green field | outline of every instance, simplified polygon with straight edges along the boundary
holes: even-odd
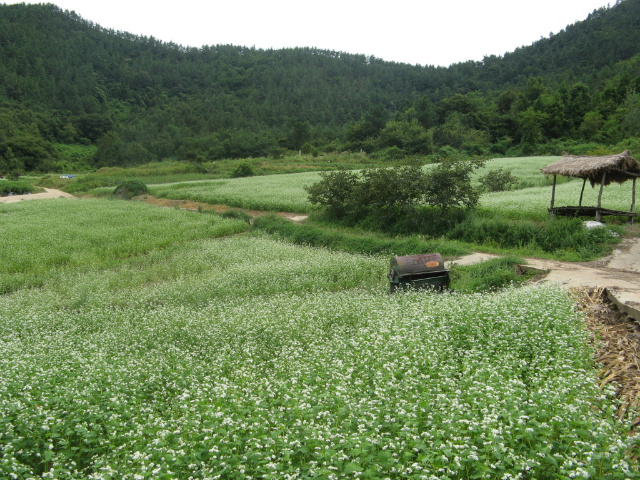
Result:
[[[152,185],[150,189],[153,195],[174,199],[186,199],[214,204],[223,204],[240,208],[273,211],[285,211],[305,213],[313,211],[313,207],[308,201],[304,187],[317,182],[320,178],[317,172],[277,175],[156,185]],[[500,168],[510,171],[518,180],[517,189],[505,192],[486,193],[482,196],[480,204],[482,209],[499,210],[508,217],[540,220],[546,218],[551,196],[551,178],[547,178],[539,172],[541,168],[555,161],[559,157],[526,157],[488,160],[487,164],[473,175],[476,179],[491,170]],[[631,181],[621,185],[613,184],[604,189],[603,204],[606,208],[628,210],[631,203]],[[583,183],[578,180],[559,177],[556,195],[556,205],[577,205]],[[584,196],[583,204],[596,206],[598,190],[587,185]],[[428,170],[430,165],[423,167]]]
[[[214,204],[222,204],[240,208],[270,211],[286,211],[304,213],[312,211],[313,207],[307,200],[307,194],[303,187],[316,183],[320,178],[317,172],[274,175],[184,183],[156,185],[151,185],[150,190],[153,195],[174,199],[185,199]]]
[[[621,479],[638,476],[626,457],[633,440],[626,435],[626,423],[616,420],[612,390],[600,391],[584,325],[567,296],[555,287],[510,288],[497,293],[440,295],[426,292],[389,296],[386,275],[388,256],[357,255],[288,244],[266,236],[241,234],[247,223],[137,203],[103,200],[55,200],[0,205],[4,238],[1,254],[5,292],[0,299],[0,478],[110,479],[319,478],[413,479],[588,478]],[[19,273],[20,281],[4,281]]]

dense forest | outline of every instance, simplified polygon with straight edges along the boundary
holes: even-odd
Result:
[[[329,151],[363,151],[383,159],[410,156],[447,155],[453,152],[476,156],[556,153],[583,145],[616,145],[625,142],[640,146],[640,0],[623,0],[610,7],[594,11],[588,18],[529,46],[497,56],[441,67],[400,64],[369,56],[307,48],[267,50],[228,45],[188,48],[125,32],[109,30],[51,4],[0,6],[0,171],[56,171],[139,164],[168,158],[199,162],[228,158],[278,156],[290,150],[313,154]]]

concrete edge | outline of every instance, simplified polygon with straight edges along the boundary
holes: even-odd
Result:
[[[640,308],[628,304],[624,301],[620,300],[615,290],[608,288],[604,288],[605,291],[608,297],[615,306],[621,311],[625,313],[629,316],[640,322]]]
[[[519,264],[515,266],[517,274],[522,275],[529,272],[533,272],[539,274],[548,274],[550,271],[550,269],[543,269],[524,264]]]

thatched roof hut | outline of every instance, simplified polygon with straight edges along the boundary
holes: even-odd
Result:
[[[615,155],[591,157],[592,156],[576,156],[566,155],[557,161],[541,169],[542,173],[546,175],[560,175],[580,178],[589,180],[592,186],[603,183],[603,178],[605,186],[610,184],[611,182],[622,183],[632,178],[640,176],[640,162],[631,156],[629,149],[619,154]]]
[[[636,178],[640,177],[640,163],[626,150],[620,154],[614,155],[593,157],[564,155],[561,159],[541,169],[542,174],[554,176],[551,204],[549,211],[552,216],[556,214],[565,215],[576,215],[595,214],[597,220],[600,220],[602,215],[625,215],[632,221],[635,216],[634,210],[635,206],[635,190]],[[603,209],[601,202],[603,187],[613,182],[622,183],[632,178],[633,181],[631,208],[629,212]],[[583,184],[578,207],[554,207],[556,180],[557,175],[583,178]],[[600,184],[597,207],[583,207],[582,202],[585,184],[588,179],[592,186]]]

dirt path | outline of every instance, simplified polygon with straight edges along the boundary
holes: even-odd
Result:
[[[45,188],[45,192],[41,193],[30,194],[24,195],[17,195],[0,197],[0,203],[12,203],[24,200],[49,199],[54,198],[76,198],[72,195],[67,193],[60,190],[55,189],[51,189]]]
[[[640,238],[633,237],[625,239],[611,255],[593,262],[572,263],[532,258],[526,258],[528,268],[546,271],[546,275],[535,281],[535,283],[554,283],[559,285],[575,299],[577,307],[585,317],[594,350],[594,360],[601,365],[600,386],[612,384],[620,401],[617,414],[621,421],[631,409],[637,409],[640,404],[640,303]],[[469,266],[498,256],[490,254],[475,253],[450,262]],[[629,435],[636,435],[640,430],[640,416],[630,420]]]
[[[609,256],[593,262],[576,263],[532,258],[525,258],[526,264],[523,269],[529,268],[548,272],[545,276],[536,281],[536,283],[555,283],[567,290],[579,288],[594,289],[604,289],[611,299],[620,309],[640,322],[640,238],[626,238],[617,249]],[[469,265],[497,257],[497,255],[479,253],[475,253],[450,262],[460,265]]]
[[[215,205],[199,202],[187,200],[176,200],[163,198],[159,198],[149,195],[145,195],[135,198],[138,200],[158,206],[164,207],[177,208],[190,211],[204,211],[211,210],[220,213],[232,210],[240,210],[246,213],[252,217],[256,217],[270,213],[265,211],[243,209],[230,207],[226,205],[215,204]],[[283,218],[286,218],[294,222],[301,222],[307,219],[309,215],[289,212],[278,212],[277,215]]]

